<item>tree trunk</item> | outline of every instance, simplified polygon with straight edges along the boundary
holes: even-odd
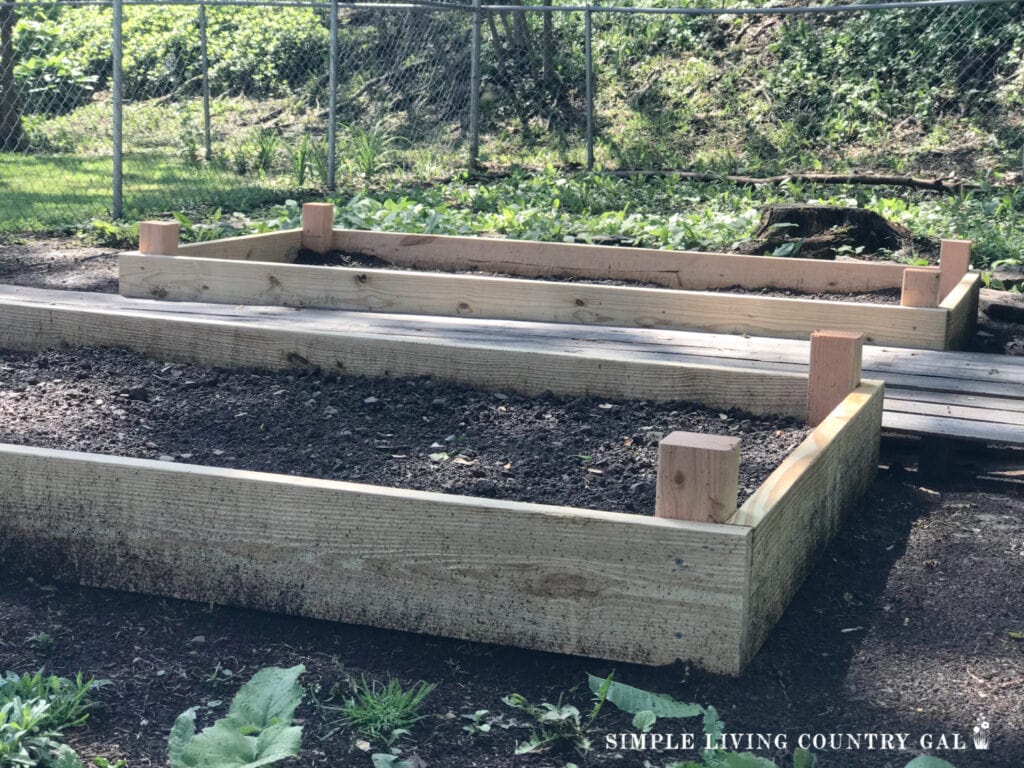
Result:
[[[14,57],[13,34],[15,20],[13,0],[9,0],[0,4],[0,150],[12,151],[21,145],[23,137],[18,99],[15,87],[14,76],[15,61]]]

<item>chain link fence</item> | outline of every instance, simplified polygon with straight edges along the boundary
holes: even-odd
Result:
[[[165,3],[135,0],[93,2],[0,0],[0,230],[47,229],[110,215],[131,217],[177,210],[240,211],[284,196],[410,181],[430,182],[478,162],[491,171],[516,164],[619,171],[680,170],[709,175],[779,175],[805,172],[874,173],[1019,181],[1024,155],[1024,1],[994,0],[745,8],[670,6],[493,5],[480,2],[364,3],[232,0]]]

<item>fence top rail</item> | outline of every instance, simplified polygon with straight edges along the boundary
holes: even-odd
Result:
[[[441,2],[434,0],[416,0],[412,2],[352,2],[343,0],[333,3],[328,0],[122,0],[120,4],[126,6],[291,7],[329,9],[424,10],[505,12],[516,11],[539,13],[577,13],[581,12],[619,14],[682,15],[765,15],[836,14],[893,10],[907,10],[1020,4],[1023,0],[898,0],[894,2],[853,2],[845,4],[820,4],[793,6],[669,7],[602,5],[589,3],[556,5],[492,4],[475,5],[458,2]],[[45,7],[113,7],[114,0],[0,0],[0,5],[22,8]]]

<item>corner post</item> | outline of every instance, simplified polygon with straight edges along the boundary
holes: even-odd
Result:
[[[741,438],[676,431],[660,441],[656,488],[655,517],[716,523],[723,523],[735,513],[737,506],[740,448]]]
[[[177,222],[146,221],[139,224],[139,252],[148,255],[174,255],[178,253],[180,229]]]
[[[944,300],[968,271],[970,266],[970,255],[972,242],[968,240],[962,240],[942,239],[940,249],[940,270],[939,301]]]
[[[808,385],[808,406],[807,425],[813,427],[819,425],[839,403],[860,384],[864,335],[858,332],[840,331],[817,331],[811,334]]]
[[[938,306],[941,275],[939,270],[932,268],[909,268],[903,271],[901,298],[901,306],[919,308],[933,308]]]
[[[327,253],[333,249],[333,230],[334,206],[330,203],[305,203],[302,208],[302,224],[301,247],[315,252],[322,255]]]

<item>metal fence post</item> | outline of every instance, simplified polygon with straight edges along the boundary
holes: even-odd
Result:
[[[331,0],[330,13],[330,54],[328,128],[328,170],[327,189],[333,192],[336,188],[337,96],[337,73],[339,52],[338,47],[338,21],[339,7],[338,0]]]
[[[113,219],[121,219],[124,213],[123,192],[123,88],[122,67],[123,41],[122,37],[123,23],[123,0],[112,0],[113,21],[112,38],[112,134],[113,145],[112,214]]]
[[[206,3],[200,3],[198,13],[201,51],[203,105],[204,141],[204,158],[208,163],[212,158],[211,122],[210,111],[210,105],[211,97],[210,93],[207,28]]]
[[[592,50],[592,11],[589,2],[585,10],[584,15],[586,86],[586,166],[587,170],[592,170],[594,165],[594,74]]]
[[[473,7],[472,37],[471,44],[471,82],[469,128],[470,136],[468,165],[471,170],[477,168],[479,155],[480,92],[482,79],[481,64],[481,29],[482,21],[481,0],[474,0]]]

